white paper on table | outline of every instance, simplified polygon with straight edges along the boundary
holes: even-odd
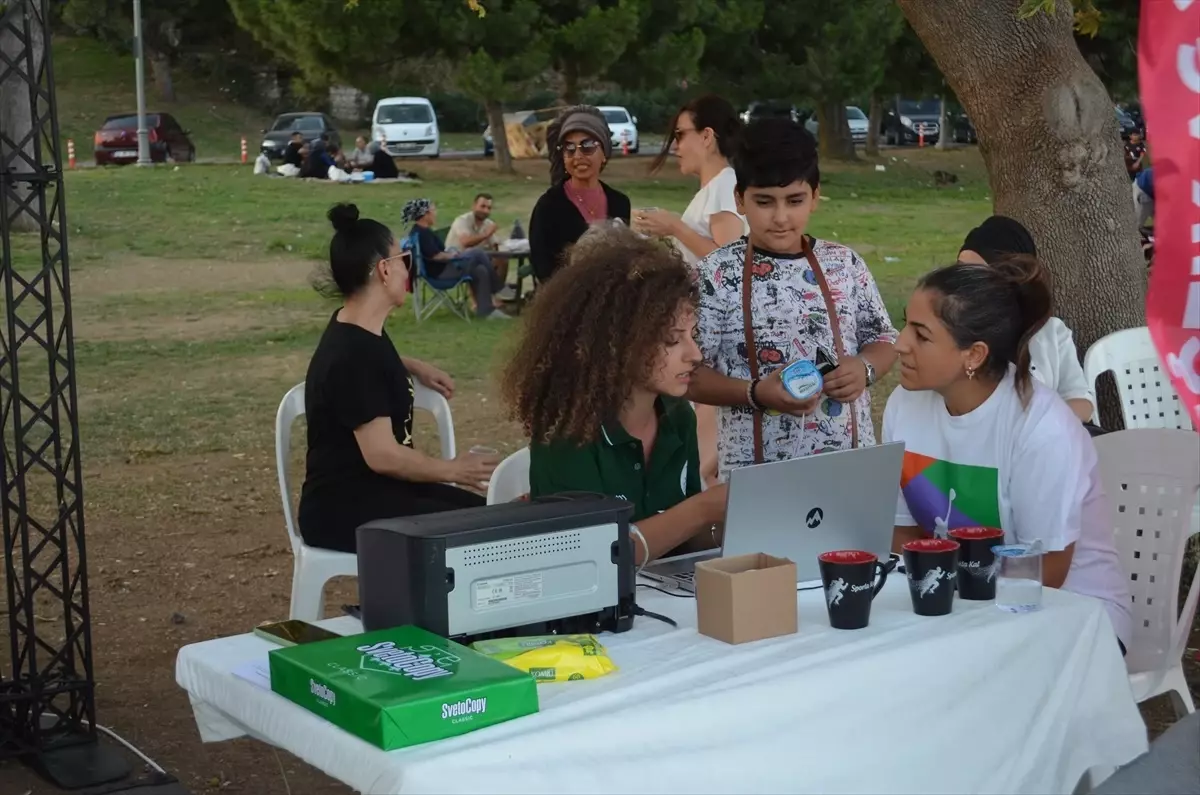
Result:
[[[238,666],[231,671],[234,675],[260,688],[268,691],[272,690],[270,679],[269,664],[266,658],[249,661]]]

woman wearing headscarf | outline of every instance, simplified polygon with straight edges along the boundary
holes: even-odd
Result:
[[[631,209],[629,197],[600,181],[600,175],[612,153],[610,130],[601,112],[593,106],[580,105],[565,109],[550,125],[547,131],[547,145],[550,156],[551,186],[538,200],[532,213],[529,232],[530,260],[535,276],[544,282],[559,268],[564,251],[578,240],[590,226],[618,219],[629,225]]]
[[[1051,316],[1032,338],[1029,344],[1031,360],[1030,372],[1034,378],[1059,394],[1081,421],[1089,422],[1095,410],[1095,396],[1093,387],[1087,380],[1080,363],[1072,332],[1059,318]],[[1033,237],[1025,227],[1016,220],[994,214],[968,234],[958,256],[959,262],[974,264],[992,264],[1014,254],[1037,257],[1037,250]]]

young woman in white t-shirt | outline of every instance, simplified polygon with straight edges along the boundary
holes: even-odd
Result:
[[[652,165],[652,173],[660,170],[672,151],[677,155],[681,174],[698,176],[701,185],[682,216],[662,209],[635,211],[633,220],[637,230],[654,237],[672,238],[687,263],[692,266],[713,251],[746,235],[748,231],[744,217],[738,213],[735,197],[736,176],[730,162],[741,128],[740,119],[731,104],[716,95],[704,95],[690,102],[678,112],[664,148]],[[717,411],[715,407],[696,405],[702,477],[707,485],[717,480]]]
[[[1088,432],[1064,402],[1030,373],[1030,342],[1052,313],[1051,289],[1036,258],[1014,257],[984,265],[960,263],[932,272],[921,279],[906,308],[906,324],[895,347],[899,356],[901,384],[888,399],[883,422],[883,442],[903,441],[906,449],[895,526],[894,548],[916,538],[944,534],[958,526],[1002,527],[1009,543],[1041,540],[1046,551],[1043,567],[1043,584],[1097,598],[1104,603],[1123,651],[1131,635],[1130,597],[1114,545],[1109,507],[1100,483],[1097,455]]]
[[[1032,376],[1060,395],[1079,419],[1085,423],[1092,418],[1095,410],[1095,397],[1093,385],[1088,383],[1082,368],[1071,330],[1057,317],[1050,317],[1030,341],[1031,370]],[[967,235],[958,258],[960,262],[983,264],[1015,254],[1037,256],[1037,250],[1032,236],[1024,226],[1014,219],[993,215]]]

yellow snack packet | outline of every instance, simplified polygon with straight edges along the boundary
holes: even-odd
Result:
[[[539,682],[558,682],[599,678],[618,669],[594,635],[567,635],[563,636],[538,636],[482,640],[471,645],[474,650],[530,674]]]

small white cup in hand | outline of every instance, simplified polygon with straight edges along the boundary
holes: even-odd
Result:
[[[499,457],[500,453],[494,448],[482,445],[474,445],[468,451],[470,454],[494,458]],[[490,484],[490,480],[480,482],[480,488],[486,490]]]

